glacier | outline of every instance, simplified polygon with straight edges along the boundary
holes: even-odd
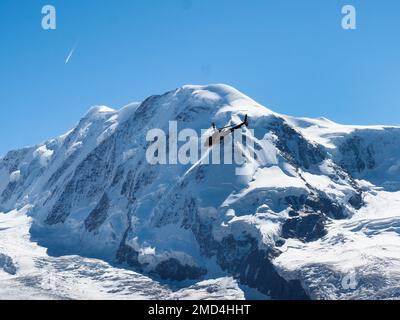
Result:
[[[37,297],[61,299],[243,299],[247,298],[278,299],[400,299],[400,239],[400,127],[340,125],[327,119],[297,118],[273,112],[230,86],[220,85],[188,85],[115,110],[105,106],[94,107],[66,134],[34,146],[11,151],[0,159],[0,217],[0,299]],[[247,113],[251,126],[241,129],[254,146],[255,159],[246,159],[251,169],[246,177],[235,175],[238,164],[150,165],[146,160],[146,133],[156,127],[168,132],[169,121],[177,121],[179,130],[189,128],[199,132],[210,127],[212,122],[224,126],[240,122]]]

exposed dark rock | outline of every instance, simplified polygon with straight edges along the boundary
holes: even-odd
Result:
[[[190,279],[192,280],[200,278],[207,273],[207,270],[201,267],[183,264],[176,258],[170,258],[159,263],[156,267],[151,273],[153,275],[159,277],[164,280],[182,281]],[[119,263],[126,263],[132,268],[133,268],[139,272],[143,272],[143,269],[148,265],[139,263],[139,253],[134,249],[130,246],[125,244],[126,238],[129,231],[127,231],[117,253],[117,259]]]
[[[152,170],[139,172],[137,168],[136,170],[130,170],[127,175],[122,186],[121,191],[121,195],[126,196],[128,200],[132,203],[136,200],[138,191],[143,189],[154,181],[156,177],[156,173]]]
[[[23,161],[28,154],[33,151],[33,148],[22,148],[24,149],[10,151],[1,159],[0,163],[0,169],[2,168],[1,167],[5,167],[7,169],[8,173],[11,173],[19,169]]]
[[[123,240],[117,252],[116,256],[119,263],[126,263],[131,267],[138,271],[142,271],[142,267],[138,260],[139,254],[139,253],[130,246],[129,246],[125,244],[125,240]]]
[[[105,193],[96,207],[85,220],[85,225],[87,232],[91,232],[98,229],[105,221],[107,219],[108,211],[110,207],[109,199],[106,193]]]
[[[162,279],[167,280],[181,281],[189,279],[193,280],[200,278],[207,273],[207,270],[196,266],[184,265],[178,260],[174,258],[170,258],[170,259],[163,261],[156,266],[155,271]]]
[[[234,239],[231,235],[220,242],[217,256],[217,260],[219,264],[223,269],[228,271],[232,274],[244,284],[257,289],[261,292],[270,296],[275,299],[288,300],[296,299],[305,300],[309,299],[299,281],[287,281],[280,276],[270,261],[279,254],[271,250],[268,252],[258,249],[257,241],[251,238],[244,240],[240,240]]]
[[[321,192],[316,190],[313,194],[297,196],[290,196],[285,198],[285,202],[290,205],[292,209],[289,213],[290,216],[296,216],[296,212],[303,212],[316,213],[320,212],[328,217],[335,219],[343,219],[348,217],[347,213],[341,205],[336,203],[332,200],[328,198],[325,194]]]
[[[196,237],[197,240],[200,245],[201,254],[209,258],[216,255],[219,247],[218,242],[214,240],[212,236],[212,232],[213,228],[212,222],[208,221],[201,222],[192,224],[191,229]],[[197,216],[197,219],[201,220]]]
[[[299,216],[299,213],[293,210],[290,210],[288,214],[289,214],[289,217],[294,217]]]
[[[283,239],[281,238],[277,240],[276,239],[275,246],[279,248],[280,247],[282,247],[285,243],[286,241]]]
[[[124,170],[123,165],[120,165],[117,169],[112,182],[111,187],[114,187],[118,185],[123,178]]]
[[[70,215],[71,211],[71,202],[68,201],[69,194],[68,192],[74,193],[73,192],[73,184],[69,183],[60,197],[53,207],[50,213],[47,217],[46,219],[46,223],[50,225],[56,225],[54,224],[64,223],[68,216]]]
[[[303,137],[302,134],[287,124],[285,120],[277,117],[269,125],[267,129],[271,130],[278,138],[276,145],[284,157],[297,168],[301,167],[307,169],[322,162],[322,161],[326,159],[326,153],[321,146],[312,144]]]
[[[14,181],[15,182],[10,182],[4,190],[1,195],[1,200],[0,202],[4,203],[8,201],[12,196],[17,188],[19,184],[18,182]]]
[[[247,235],[245,239],[236,239],[231,235],[226,237],[221,241],[216,241],[212,235],[213,225],[212,220],[205,220],[199,217],[197,211],[191,228],[199,244],[202,255],[209,257],[216,256],[217,262],[223,269],[231,274],[242,283],[257,289],[261,292],[270,296],[276,299],[308,299],[307,295],[301,285],[299,281],[287,281],[280,276],[275,269],[271,261],[279,255],[279,251],[271,248],[268,252],[259,249],[257,240]]]
[[[293,211],[296,212],[300,211],[304,209],[304,205],[306,201],[307,197],[306,195],[303,195],[299,196],[289,196],[285,197],[285,200],[288,206],[289,205],[293,209],[291,212]]]
[[[376,165],[374,157],[375,152],[372,145],[365,145],[364,139],[356,134],[346,139],[339,147],[340,152],[342,157],[341,165],[345,168],[350,172],[356,172],[360,173],[366,169],[373,169]]]
[[[50,178],[47,183],[45,189],[50,188],[60,179],[62,175],[66,173],[67,171],[72,165],[78,156],[79,154],[79,152],[75,151],[63,162],[62,166],[55,171]]]
[[[12,275],[15,275],[17,272],[17,268],[14,263],[11,257],[8,256],[0,253],[0,268],[4,270],[6,272]]]
[[[99,200],[107,187],[111,178],[113,170],[113,166],[115,161],[115,143],[114,139],[110,138],[99,145],[76,169],[73,176],[55,203],[46,220],[46,224],[53,225],[65,222],[74,206],[79,205],[80,201]]]
[[[321,214],[310,214],[306,216],[297,217],[286,220],[282,227],[282,237],[287,238],[295,238],[307,242],[318,240],[327,234],[327,232],[324,225],[326,220]]]
[[[320,212],[324,214],[328,217],[335,219],[344,219],[348,217],[348,215],[344,208],[330,199],[320,192],[318,195],[313,195],[308,197],[305,204],[307,210],[313,212]]]
[[[361,209],[363,207],[364,203],[364,201],[362,197],[362,193],[360,192],[355,194],[349,199],[349,204],[354,208],[357,210]]]

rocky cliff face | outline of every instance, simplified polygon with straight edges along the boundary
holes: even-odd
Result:
[[[396,192],[400,187],[398,176],[400,165],[398,154],[391,148],[398,146],[399,128],[368,128],[339,126],[326,120],[298,119],[276,114],[232,88],[224,85],[186,86],[159,96],[153,96],[138,105],[131,105],[117,111],[104,107],[92,108],[72,131],[38,146],[10,152],[0,160],[0,209],[4,212],[28,206],[33,222],[30,235],[54,255],[76,254],[103,259],[124,265],[157,278],[180,281],[209,278],[216,272],[226,272],[241,282],[277,299],[304,299],[316,297],[301,276],[286,272],[283,263],[277,264],[293,241],[298,244],[318,243],[326,239],[333,221],[349,221],[367,206],[365,199],[375,185]],[[147,131],[157,127],[168,133],[169,121],[177,121],[179,129],[191,128],[199,133],[213,122],[221,126],[239,122],[246,113],[249,117],[250,126],[240,130],[254,145],[254,159],[247,158],[244,165],[183,164],[151,165],[146,159]],[[247,176],[237,176],[234,170],[245,165],[249,167]]]

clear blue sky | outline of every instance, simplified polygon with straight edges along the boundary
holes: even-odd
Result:
[[[298,116],[324,116],[338,122],[353,124],[399,124],[400,108],[400,0],[303,0],[56,0],[0,0],[0,155],[10,149],[35,144],[63,133],[74,125],[90,106],[104,104],[116,109],[130,102],[141,100],[149,95],[164,92],[186,84],[226,83],[234,86],[275,111]],[[346,31],[341,28],[341,9],[344,4],[354,4],[357,10],[358,30]],[[41,27],[41,7],[46,4],[53,4],[57,10],[57,31],[44,31]],[[66,56],[78,40],[78,46],[69,63],[65,64]]]

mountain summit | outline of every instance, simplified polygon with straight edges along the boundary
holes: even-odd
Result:
[[[33,147],[12,151],[0,159],[0,212],[25,212],[32,220],[30,231],[31,240],[46,248],[51,256],[77,255],[101,259],[136,271],[159,280],[178,281],[182,286],[191,281],[206,280],[228,275],[240,283],[274,299],[399,298],[400,234],[400,128],[345,126],[324,119],[296,118],[275,113],[228,85],[193,86],[189,85],[127,106],[118,111],[105,107],[94,107],[66,134]],[[250,167],[248,176],[235,176],[236,164],[180,164],[150,165],[146,159],[147,131],[156,128],[168,132],[170,121],[177,121],[178,130],[189,128],[201,134],[202,129],[210,129],[212,122],[221,127],[240,122],[248,114],[249,126],[240,129],[254,147],[254,159],[246,161]],[[0,252],[18,262],[18,253]]]

